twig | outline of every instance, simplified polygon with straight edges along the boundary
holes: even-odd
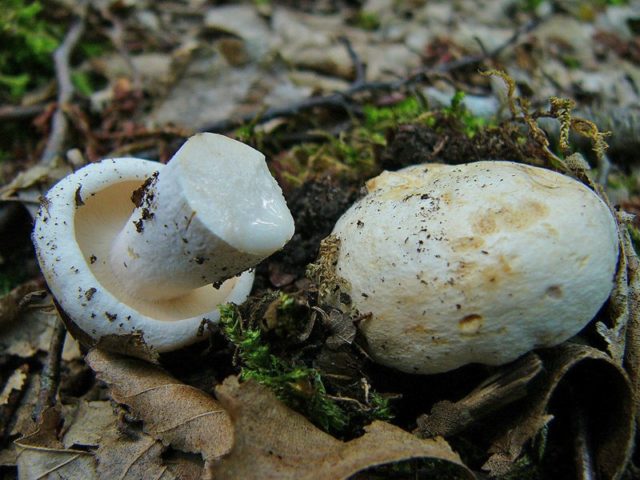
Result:
[[[437,403],[433,406],[430,415],[422,415],[417,418],[417,429],[413,432],[423,438],[431,437],[440,435],[446,437],[454,435],[464,430],[474,423],[483,419],[506,405],[522,398],[529,392],[532,382],[542,370],[543,366],[539,357],[534,354],[529,354],[513,364],[500,370],[497,374],[487,380],[481,385],[462,399],[454,403],[446,400]]]
[[[338,39],[345,47],[349,56],[354,67],[355,73],[355,78],[352,84],[352,86],[364,84],[366,81],[366,65],[362,61],[360,57],[354,49],[350,41],[347,36],[343,36]]]
[[[66,104],[70,102],[74,93],[74,89],[71,78],[70,65],[70,57],[85,28],[84,15],[82,15],[71,27],[62,43],[54,53],[54,62],[57,82],[58,86],[57,107],[52,120],[52,127],[50,135],[41,158],[41,164],[46,165],[51,164],[55,158],[59,156],[63,147],[67,133],[68,123],[64,110]]]
[[[71,78],[70,65],[70,56],[81,37],[85,29],[84,5],[82,5],[80,18],[78,18],[67,33],[62,43],[54,53],[54,62],[58,87],[57,107],[52,120],[52,129],[43,154],[39,162],[43,165],[48,165],[61,153],[67,134],[68,122],[64,111],[67,104],[72,100],[74,89]],[[40,389],[33,416],[36,421],[40,420],[43,411],[49,407],[55,405],[60,377],[60,366],[63,348],[66,335],[66,329],[61,319],[57,318],[52,334],[47,358],[41,373]]]
[[[202,131],[219,132],[228,131],[249,122],[257,125],[279,117],[289,117],[317,107],[332,108],[340,108],[346,110],[352,110],[351,105],[356,95],[362,93],[380,90],[385,91],[396,91],[420,82],[431,76],[444,74],[494,58],[519,39],[523,35],[530,32],[542,23],[546,18],[540,18],[531,21],[515,31],[509,39],[491,51],[478,55],[467,56],[455,61],[433,67],[421,69],[407,77],[391,81],[368,82],[363,78],[361,82],[358,77],[359,73],[364,76],[364,66],[348,41],[342,40],[354,64],[356,72],[356,80],[346,90],[315,97],[307,98],[286,106],[269,108],[259,115],[252,113],[232,119],[227,119],[216,122],[204,127]]]
[[[43,411],[55,405],[60,378],[60,366],[63,348],[66,335],[66,329],[61,319],[57,318],[52,334],[49,346],[49,350],[46,362],[41,373],[40,388],[38,398],[33,415],[35,422],[39,421]]]
[[[5,105],[0,107],[0,122],[5,121],[17,120],[22,119],[33,117],[38,115],[45,110],[45,105],[32,105],[28,106],[12,105]]]

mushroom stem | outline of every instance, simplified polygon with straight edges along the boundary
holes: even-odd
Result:
[[[194,289],[211,283],[215,285],[250,268],[283,246],[293,234],[294,224],[279,187],[269,172],[263,155],[249,146],[220,135],[204,133],[190,138],[164,167],[149,178],[132,196],[135,208],[124,228],[118,235],[111,249],[110,260],[112,270],[122,287],[132,294],[150,300],[162,300],[178,297]]]

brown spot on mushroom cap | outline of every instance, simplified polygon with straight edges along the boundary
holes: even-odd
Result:
[[[550,285],[546,290],[546,295],[553,298],[557,298],[558,299],[563,297],[563,290],[561,286],[559,285]]]
[[[458,322],[458,326],[463,334],[474,334],[478,332],[482,326],[484,320],[482,316],[478,314],[469,314],[462,318]]]
[[[515,205],[503,205],[485,210],[478,215],[471,218],[472,230],[476,233],[482,235],[489,235],[498,231],[503,230],[511,231],[524,230],[537,223],[549,214],[549,210],[547,206],[535,200],[528,200]]]
[[[480,249],[485,243],[484,239],[478,236],[467,236],[451,240],[450,244],[453,251],[463,251]]]
[[[432,333],[432,330],[428,328],[423,324],[415,324],[409,326],[404,329],[404,333],[407,334],[411,335],[416,334],[420,335],[421,334],[427,334]]]
[[[507,279],[513,280],[515,273],[508,259],[504,255],[500,255],[497,259],[497,262],[486,266],[480,272],[483,284],[485,288],[497,287],[499,285],[503,285]],[[474,273],[471,269],[470,275]]]

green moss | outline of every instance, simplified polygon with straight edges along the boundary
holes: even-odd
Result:
[[[29,2],[25,0],[5,0],[0,11],[0,42],[4,46],[0,52],[0,97],[10,100],[15,100],[21,96],[28,90],[49,80],[53,72],[53,65],[52,54],[59,44],[62,30],[61,26],[52,24],[44,20],[42,16],[42,6],[39,1]]]
[[[583,66],[582,65],[580,61],[577,57],[570,55],[563,55],[560,59],[565,66],[571,70],[575,70],[579,69]]]
[[[446,116],[459,122],[460,129],[470,138],[473,138],[480,130],[489,126],[487,119],[473,115],[465,106],[463,102],[465,96],[465,92],[458,91],[453,96],[449,107],[444,108],[444,112]]]
[[[529,12],[534,11],[539,7],[546,1],[544,0],[521,0],[519,3],[520,9],[524,10]]]
[[[245,380],[254,380],[272,390],[278,398],[294,409],[302,413],[315,424],[327,432],[338,435],[350,432],[356,419],[352,412],[342,406],[335,398],[328,394],[320,371],[310,367],[300,360],[295,360],[274,354],[263,330],[258,326],[248,325],[242,318],[237,306],[229,304],[220,307],[221,316],[220,323],[223,333],[231,343],[236,346],[241,368],[240,379]],[[388,419],[392,417],[388,400],[376,393],[372,393],[366,424],[373,419]],[[294,299],[284,294],[279,294],[277,310],[285,315],[284,324],[295,321],[294,315],[286,316],[293,313]],[[296,332],[295,326],[289,325],[290,331]]]
[[[353,24],[361,29],[369,31],[373,31],[379,28],[381,23],[379,17],[375,13],[367,11],[361,10],[356,13],[356,14],[353,20]]]
[[[382,106],[366,105],[363,107],[364,117],[364,127],[370,130],[378,133],[386,128],[392,127],[402,123],[406,123],[414,121],[421,115],[425,113],[425,105],[416,97],[409,97],[391,106]]]

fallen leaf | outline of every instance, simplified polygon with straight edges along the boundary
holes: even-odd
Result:
[[[0,350],[2,354],[28,358],[32,357],[39,351],[48,351],[51,335],[57,319],[57,315],[50,296],[44,292],[40,295],[35,293],[35,284],[27,283],[15,289],[0,300]],[[63,359],[68,361],[82,357],[77,342],[68,336],[65,341],[63,353]]]
[[[233,430],[229,416],[221,406],[211,397],[198,389],[179,382],[163,370],[145,362],[94,349],[86,357],[87,362],[99,378],[109,385],[112,398],[117,402],[129,406],[133,414],[144,423],[144,431],[164,444],[185,452],[200,453],[206,461],[212,461],[229,452],[233,442]]]
[[[39,289],[37,282],[33,281],[29,281],[12,289],[10,292],[0,298],[0,327],[5,327],[17,320],[20,309],[20,304],[24,297],[28,294]]]
[[[162,462],[161,455],[164,448],[161,443],[149,436],[143,435],[135,439],[112,433],[104,438],[102,443],[96,454],[98,461],[97,471],[100,478],[105,479],[136,480],[146,478],[172,480],[176,478]]]
[[[461,477],[472,479],[476,477],[462,463],[459,457],[442,438],[422,440],[392,425],[377,421],[367,427],[365,435],[348,442],[342,442],[319,430],[301,415],[291,410],[279,401],[272,392],[257,383],[250,381],[240,385],[236,377],[230,377],[217,390],[221,403],[229,412],[234,423],[236,440],[230,454],[212,467],[212,475],[216,480],[235,479],[294,479],[335,480],[348,478],[358,472],[371,467],[404,460],[421,458],[443,460],[459,467]]]
[[[20,392],[25,385],[28,371],[28,365],[25,364],[14,370],[14,371],[9,377],[0,393],[0,408],[8,405],[10,399],[14,392]]]
[[[626,348],[626,336],[630,317],[633,308],[638,306],[637,302],[638,290],[637,258],[630,242],[628,230],[621,228],[619,234],[620,253],[617,271],[614,280],[615,286],[610,297],[608,310],[611,327],[600,321],[595,324],[598,332],[606,342],[608,351],[611,356],[618,364],[622,364]]]
[[[117,418],[110,401],[82,401],[75,409],[67,406],[63,425],[61,413],[54,409],[48,409],[43,414],[42,420],[33,433],[15,442],[19,450],[17,454],[19,478],[23,479],[57,478],[90,480],[95,478],[106,479],[135,480],[146,478],[161,480],[200,480],[204,464],[199,456],[180,454],[166,455],[165,448],[162,443],[139,431],[132,430],[131,436],[120,433]],[[3,461],[11,462],[11,457],[7,456]]]
[[[0,199],[5,200],[11,200],[15,198],[15,195],[23,191],[37,191],[39,194],[46,190],[48,186],[70,173],[71,170],[69,166],[63,164],[59,161],[55,161],[52,165],[44,165],[38,164],[20,173],[7,185],[0,189]]]
[[[201,458],[194,459],[190,457],[173,455],[168,458],[164,458],[165,449],[162,444],[151,437],[142,433],[134,437],[123,435],[115,431],[111,431],[102,438],[101,444],[96,453],[96,458],[98,462],[97,471],[100,479],[136,480],[150,478],[157,480],[201,480],[204,463]]]
[[[63,444],[66,448],[71,448],[75,446],[92,447],[98,447],[105,432],[116,423],[116,418],[111,403],[107,401],[95,401],[89,402],[81,400],[76,410],[67,418],[65,419],[65,423],[69,424],[64,435]]]
[[[587,421],[590,448],[598,478],[619,478],[630,458],[634,432],[634,405],[630,382],[621,367],[606,354],[594,348],[582,345],[568,343],[552,349],[540,351],[545,371],[537,386],[537,391],[528,399],[526,408],[493,444],[490,451],[492,455],[482,467],[495,476],[505,475],[512,470],[514,463],[521,455],[524,444],[533,438],[544,425],[549,425],[549,435],[554,435],[554,429],[567,433],[569,420],[561,417],[571,416],[580,410]]]
[[[636,422],[640,422],[640,262],[631,241],[628,230],[625,229],[625,233],[623,237],[623,248],[626,262],[628,266],[628,304],[629,314],[626,332],[626,345],[624,360],[624,364],[630,379],[635,400],[635,406]]]
[[[36,479],[78,479],[89,480],[98,479],[95,469],[95,463],[93,455],[89,452],[75,449],[65,449],[57,436],[57,430],[60,423],[60,413],[52,407],[43,412],[42,419],[35,432],[14,442],[19,448],[17,462],[19,478],[27,480]]]

